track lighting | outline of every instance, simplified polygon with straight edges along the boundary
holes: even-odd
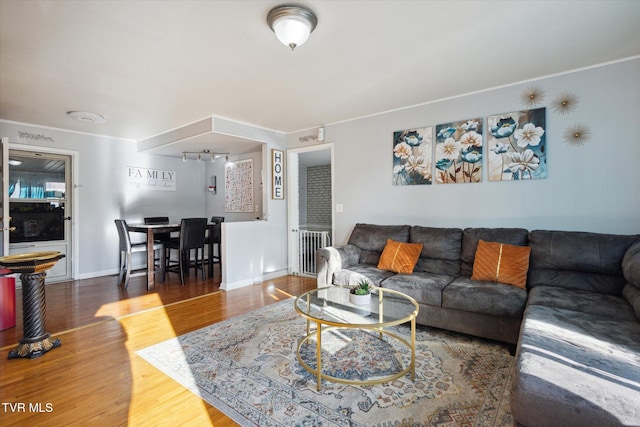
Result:
[[[227,156],[227,162],[228,160],[228,153],[219,153],[213,152],[209,149],[205,149],[200,151],[186,151],[182,152],[182,159],[184,163],[191,159],[195,159],[198,163],[204,160],[209,156],[209,162],[214,163],[216,159],[225,155]]]

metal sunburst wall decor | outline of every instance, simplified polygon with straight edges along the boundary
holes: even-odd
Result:
[[[552,108],[553,112],[558,114],[563,115],[569,114],[576,110],[577,106],[579,102],[578,98],[575,94],[568,92],[561,94],[554,99],[552,103]]]
[[[563,138],[564,142],[570,145],[575,146],[581,146],[591,139],[591,132],[590,128],[585,125],[580,124],[576,124],[566,129],[563,133]]]
[[[533,85],[526,88],[521,95],[521,100],[524,105],[531,108],[536,106],[543,101],[545,95],[545,91],[541,87],[536,85]]]

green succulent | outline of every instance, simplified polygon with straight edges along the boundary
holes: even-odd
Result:
[[[364,279],[361,279],[358,283],[358,284],[352,287],[350,292],[353,294],[358,295],[365,295],[370,294],[373,287],[370,283],[370,282]]]

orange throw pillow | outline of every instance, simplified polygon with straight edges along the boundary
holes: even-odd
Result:
[[[526,289],[526,284],[531,248],[527,246],[518,246],[493,242],[487,242],[479,240],[476,252],[471,280],[489,281],[517,286],[518,288]]]
[[[382,253],[377,268],[403,274],[411,274],[419,258],[423,245],[414,243],[403,243],[388,239],[384,249]]]

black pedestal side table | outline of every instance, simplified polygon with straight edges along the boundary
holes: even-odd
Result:
[[[50,350],[58,347],[62,344],[58,338],[51,338],[50,333],[46,332],[46,315],[45,282],[46,270],[50,269],[57,261],[64,257],[63,253],[50,251],[51,252],[37,252],[5,256],[0,258],[0,265],[16,273],[21,273],[23,309],[23,337],[17,347],[9,352],[8,359],[27,358],[31,359],[40,357]]]

